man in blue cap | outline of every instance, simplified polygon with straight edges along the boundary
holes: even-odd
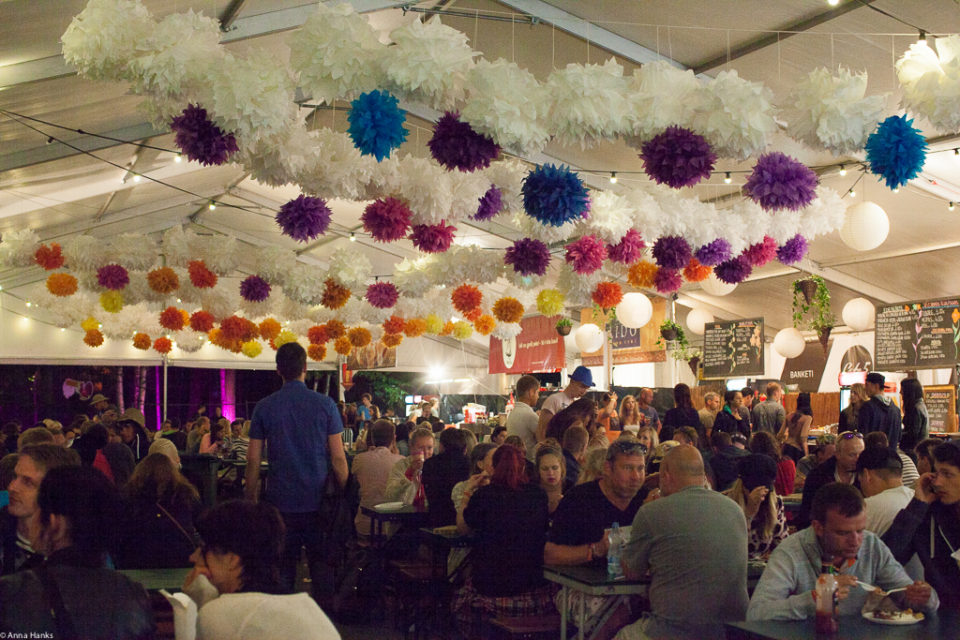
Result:
[[[547,427],[552,417],[581,397],[591,388],[595,386],[590,370],[586,367],[581,365],[574,370],[570,377],[570,382],[563,390],[548,397],[544,402],[539,413],[539,420],[537,432],[537,442],[544,441]]]

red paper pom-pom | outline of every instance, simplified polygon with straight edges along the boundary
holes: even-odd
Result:
[[[404,331],[405,323],[404,318],[394,315],[384,321],[382,325],[385,333],[392,334],[401,333]]]
[[[206,333],[210,332],[213,328],[215,323],[215,317],[210,313],[203,310],[198,310],[191,315],[189,321],[190,327],[195,331]]]
[[[221,332],[223,339],[231,342],[238,341],[242,343],[258,338],[259,333],[257,325],[248,319],[236,316],[230,316],[221,321],[220,326]]]
[[[188,263],[188,271],[190,279],[194,286],[198,288],[210,288],[216,285],[218,278],[216,274],[208,269],[203,260],[193,260]]]
[[[166,267],[162,267],[152,270],[147,275],[147,282],[151,289],[156,292],[165,295],[171,293],[179,288],[179,279],[176,273],[172,268]]]
[[[522,319],[524,312],[524,307],[519,301],[511,297],[505,297],[496,301],[492,309],[493,313],[497,320],[506,323],[514,323],[518,322]],[[475,328],[484,335],[487,335],[478,328],[475,322]]]
[[[153,349],[162,354],[168,354],[172,349],[172,341],[165,337],[160,337],[155,340],[153,344]]]
[[[492,316],[485,314],[481,314],[473,323],[474,329],[480,334],[485,336],[490,334],[495,329],[495,320]]]
[[[593,301],[603,309],[611,309],[621,302],[623,298],[623,293],[619,284],[612,282],[599,282],[591,295]]]
[[[482,301],[482,294],[476,286],[464,284],[456,288],[451,295],[451,299],[455,309],[464,314],[479,307]]]
[[[87,330],[84,337],[84,341],[88,346],[93,347],[98,347],[103,344],[104,340],[103,334],[97,329]]]
[[[139,332],[134,335],[133,340],[133,346],[140,350],[148,350],[150,347],[152,342],[150,336],[145,333]]]
[[[161,326],[172,331],[178,331],[184,328],[185,324],[183,315],[180,309],[170,306],[160,313],[159,321]]]
[[[399,346],[403,340],[403,333],[387,333],[382,336],[381,340],[385,346],[391,348]]]
[[[467,320],[471,322],[475,321],[482,315],[482,311],[480,307],[477,307],[465,313],[464,315]]]
[[[259,324],[259,330],[261,337],[265,340],[270,341],[277,337],[282,329],[281,324],[276,320],[272,318],[267,318]]]
[[[52,270],[60,268],[64,265],[65,260],[61,252],[61,246],[57,243],[52,243],[48,246],[42,244],[36,251],[34,257],[37,264],[46,270]]]
[[[700,282],[706,279],[710,274],[712,270],[710,267],[701,264],[696,258],[692,258],[688,264],[684,267],[683,274],[685,279],[690,282]]]
[[[329,341],[330,337],[325,326],[319,325],[309,327],[307,335],[310,344],[324,344]]]
[[[444,324],[442,329],[439,335],[444,336],[449,336],[453,333],[454,325],[453,321],[446,321]]]
[[[326,346],[322,344],[310,344],[307,349],[307,353],[310,358],[315,361],[323,361],[326,356]]]
[[[326,323],[325,327],[330,339],[335,340],[346,335],[346,327],[340,320],[332,319]]]
[[[344,306],[350,298],[351,293],[350,289],[344,287],[331,278],[328,278],[325,282],[325,286],[321,301],[322,305],[330,309],[338,309]]]

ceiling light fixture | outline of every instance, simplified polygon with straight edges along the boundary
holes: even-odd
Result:
[[[848,192],[851,197],[855,197],[856,195],[856,193],[855,188],[851,187]]]
[[[952,200],[948,205],[948,210],[953,211],[955,208],[955,204]]]
[[[732,181],[731,172],[727,171],[725,174],[723,182],[726,184],[730,184]]]
[[[920,30],[918,37],[917,44],[925,46],[927,45],[927,34],[924,30]]]
[[[839,167],[839,175],[841,176],[845,176],[847,175],[847,171],[844,165],[842,163]]]
[[[839,0],[828,0],[828,2],[827,2],[829,6],[836,6],[839,4]]]
[[[174,162],[177,163],[181,163],[182,161],[182,155],[179,153],[178,153],[174,155]]]
[[[216,203],[213,201],[211,201],[208,207],[211,211],[216,209]]]
[[[616,184],[618,180],[617,177],[616,172],[611,172],[610,179],[609,177],[609,182],[612,184]]]
[[[349,241],[351,242],[355,242],[356,241],[356,237],[354,232],[351,232],[349,237]]]

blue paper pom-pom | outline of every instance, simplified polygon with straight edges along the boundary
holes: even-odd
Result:
[[[587,191],[579,177],[565,166],[555,166],[551,164],[545,164],[534,169],[524,178],[522,190],[524,208],[527,213],[545,225],[560,226],[567,222],[586,217],[589,207],[589,199]]]
[[[919,174],[924,165],[927,146],[925,139],[918,129],[912,126],[913,120],[903,116],[889,116],[880,124],[875,132],[870,135],[866,144],[866,156],[871,172],[882,177],[889,188],[894,189],[904,185]]]
[[[362,154],[375,156],[378,162],[389,157],[392,150],[399,147],[407,138],[408,132],[403,126],[406,112],[398,108],[398,99],[388,93],[375,90],[361,95],[351,102],[351,109],[348,119],[350,124],[348,132],[356,147]]]

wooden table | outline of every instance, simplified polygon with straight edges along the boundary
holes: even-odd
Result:
[[[944,640],[960,638],[960,612],[943,611],[926,617],[926,619],[916,624],[900,626],[884,625],[871,622],[858,615],[841,617],[839,623],[839,632],[831,637],[837,640],[873,640],[877,639]],[[726,636],[728,640],[811,640],[823,638],[815,633],[813,617],[807,620],[795,621],[752,621],[726,623]]]
[[[384,524],[390,522],[405,524],[415,524],[426,520],[426,512],[417,510],[411,505],[405,505],[401,508],[382,511],[377,508],[380,504],[373,507],[360,507],[361,513],[369,517],[371,521],[371,547],[380,548],[386,543],[386,536],[384,532]]]
[[[162,589],[169,591],[180,591],[185,579],[193,567],[185,568],[151,569],[135,569],[119,570],[120,573],[134,581],[140,583],[147,591],[156,591]]]
[[[781,496],[785,512],[790,513],[798,513],[802,502],[803,493],[794,493],[785,496]]]

